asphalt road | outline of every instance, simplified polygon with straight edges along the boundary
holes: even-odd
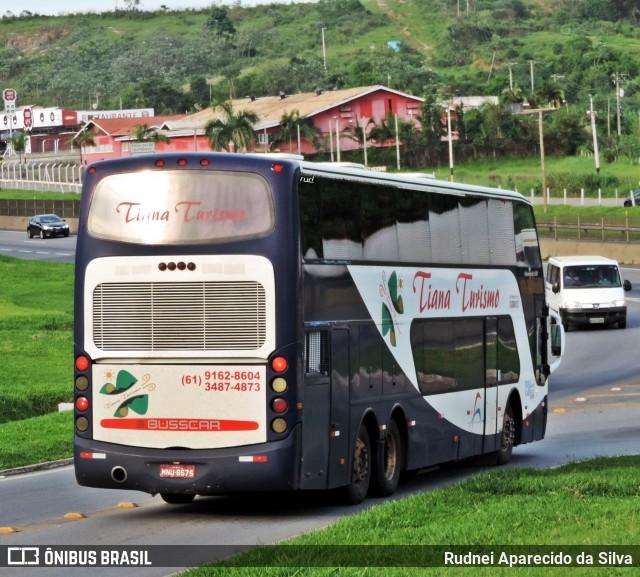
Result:
[[[60,545],[212,545],[211,558],[225,554],[224,546],[270,543],[327,525],[342,517],[379,503],[380,499],[368,499],[359,507],[340,506],[332,493],[258,494],[246,496],[197,498],[191,506],[170,506],[143,493],[89,489],[76,485],[72,466],[0,479],[0,527],[14,527],[17,532],[0,535],[0,546],[14,547]],[[624,269],[624,275],[637,287],[628,295],[629,315],[627,329],[590,328],[568,333],[565,360],[550,382],[550,409],[547,436],[543,441],[515,448],[509,467],[553,467],[570,461],[605,455],[637,454],[640,449],[640,428],[636,422],[640,405],[640,384],[638,377],[637,343],[640,336],[640,270]],[[436,490],[482,469],[480,464],[465,463],[424,472],[404,479],[394,499],[418,492]],[[127,567],[95,570],[60,568],[28,569],[25,573],[40,577],[94,574],[111,577],[159,577],[174,574],[180,568],[152,567],[131,569]],[[28,240],[26,234],[10,233],[15,236],[16,247],[38,248],[32,258],[49,258],[39,252],[58,251],[59,241],[76,239]],[[0,576],[22,574],[15,568],[0,568]],[[0,232],[0,248],[6,248],[5,232]],[[53,261],[63,255],[53,254]]]
[[[45,260],[59,262],[74,263],[77,236],[63,237],[57,237],[45,239],[35,238],[29,239],[25,230],[24,232],[0,230],[0,255],[10,256],[28,260]]]

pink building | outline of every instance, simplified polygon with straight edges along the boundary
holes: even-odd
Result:
[[[234,114],[244,110],[254,112],[260,118],[254,127],[256,138],[251,151],[277,151],[308,155],[318,151],[317,145],[338,160],[341,152],[362,148],[362,127],[367,135],[374,124],[378,124],[390,114],[400,120],[410,121],[418,118],[423,99],[381,86],[372,86],[347,89],[262,97],[248,97],[231,101]],[[224,113],[216,109],[209,108],[194,114],[169,117],[155,117],[144,119],[144,123],[156,128],[172,140],[169,144],[136,142],[131,135],[134,127],[142,123],[141,119],[121,119],[91,120],[84,129],[93,132],[95,145],[87,148],[83,157],[87,162],[147,152],[212,150],[205,134],[205,125],[218,118],[224,120]],[[296,112],[303,118],[309,118],[321,134],[316,144],[301,137],[300,143],[295,135],[291,143],[281,142],[278,146],[274,146],[274,136],[280,132],[282,116]],[[367,138],[367,146],[395,146],[395,139],[385,142],[372,142]]]

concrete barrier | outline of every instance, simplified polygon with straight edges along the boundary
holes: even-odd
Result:
[[[567,255],[599,255],[613,259],[624,265],[640,265],[640,243],[622,243],[595,241],[575,240],[559,240],[540,238],[541,257],[545,260],[552,256]]]

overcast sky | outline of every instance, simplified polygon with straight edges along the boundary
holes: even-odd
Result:
[[[0,5],[0,16],[10,11],[17,16],[24,10],[43,15],[57,15],[78,12],[92,12],[113,11],[116,7],[123,9],[126,5],[125,0],[14,0],[1,0]],[[188,8],[207,8],[213,5],[234,5],[238,0],[141,0],[140,8],[144,10],[155,10],[164,5],[173,10]],[[239,0],[242,6],[253,6],[261,4],[269,4],[273,3],[282,4],[292,3],[294,1],[315,1],[313,0]]]

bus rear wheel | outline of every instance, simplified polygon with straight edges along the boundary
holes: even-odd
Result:
[[[392,495],[396,490],[398,485],[403,464],[403,454],[402,439],[397,424],[392,419],[386,429],[385,437],[384,441],[378,444],[376,463],[375,469],[376,471],[376,494],[384,497]]]
[[[513,410],[510,404],[508,404],[504,415],[501,445],[496,454],[496,465],[506,465],[510,460],[515,442],[516,427],[515,420],[513,416]]]
[[[169,504],[180,505],[184,505],[192,503],[195,498],[195,494],[187,494],[165,493],[161,493],[161,497],[165,502]]]
[[[348,500],[351,504],[360,504],[365,498],[369,488],[371,476],[372,465],[370,439],[366,427],[361,423],[353,448],[351,470],[349,482],[346,488],[346,492]]]

